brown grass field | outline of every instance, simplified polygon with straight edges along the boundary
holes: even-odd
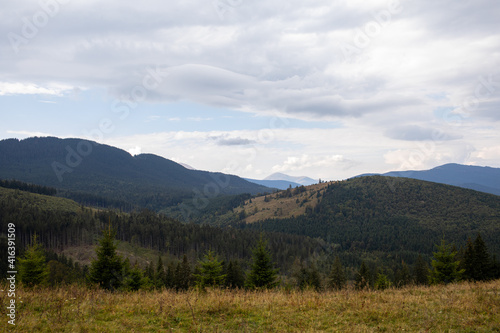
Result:
[[[292,196],[288,198],[280,198],[281,191],[273,194],[267,195],[269,201],[265,202],[265,196],[262,196],[254,198],[245,202],[244,207],[239,207],[234,209],[234,212],[239,213],[243,210],[248,214],[244,221],[247,223],[252,223],[257,221],[275,218],[279,219],[288,217],[304,215],[307,207],[314,207],[321,201],[315,196],[319,192],[323,192],[329,183],[323,183],[312,185],[306,187],[306,191]]]
[[[70,286],[53,289],[42,288],[31,290],[19,288],[17,292],[16,327],[7,323],[6,309],[9,299],[4,285],[0,294],[2,305],[2,318],[1,331],[34,332],[500,332],[500,280],[483,283],[462,283],[443,286],[421,287],[411,287],[381,291],[358,291],[350,290],[318,292],[312,291],[286,291],[282,290],[252,291],[209,290],[205,292],[142,291],[130,293],[120,292],[113,293],[76,286]]]

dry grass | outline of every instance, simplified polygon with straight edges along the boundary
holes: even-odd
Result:
[[[258,197],[246,201],[243,207],[234,208],[235,213],[240,213],[243,209],[247,214],[245,220],[247,223],[251,223],[262,220],[273,218],[286,218],[288,217],[304,215],[307,206],[314,207],[318,204],[320,199],[316,197],[318,191],[323,191],[328,185],[328,183],[323,183],[312,185],[306,187],[306,191],[288,198],[280,198],[281,191],[267,196],[269,200],[268,202],[264,202],[265,196]]]
[[[75,286],[56,289],[19,290],[16,330],[20,332],[323,332],[496,332],[500,332],[500,280],[481,284],[464,283],[445,286],[419,287],[381,291],[361,291],[345,290],[338,292],[263,291],[259,292],[243,291],[210,290],[205,293],[193,291],[177,293],[169,291],[155,292],[112,293]],[[2,307],[2,331],[9,331],[5,311],[8,300],[4,287],[1,295]]]

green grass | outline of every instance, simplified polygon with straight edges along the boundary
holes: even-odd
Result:
[[[100,290],[76,286],[54,289],[18,290],[17,331],[22,332],[396,332],[500,332],[500,280],[486,283],[463,283],[444,286],[418,287],[380,291],[355,291],[350,289],[337,292],[331,291],[321,293],[277,290],[256,292],[245,291],[209,290],[205,294],[196,291],[178,292],[167,291],[124,293],[111,293]],[[0,325],[2,331],[9,331],[5,310],[8,300],[5,286],[1,292],[2,310],[1,316],[5,324]]]

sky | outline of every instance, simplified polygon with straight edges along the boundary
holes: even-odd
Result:
[[[133,154],[152,153],[203,170],[223,172],[260,180],[276,172],[327,180],[345,179],[363,173],[428,169],[447,163],[500,167],[500,2],[495,0],[453,1],[399,1],[377,0],[368,1],[224,0],[143,1],[47,0],[34,1],[3,0],[0,15],[0,139],[45,136],[85,138],[121,148]]]

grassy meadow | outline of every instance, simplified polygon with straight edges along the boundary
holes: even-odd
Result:
[[[176,292],[166,290],[160,291],[121,292],[113,293],[74,285],[55,289],[40,288],[32,290],[19,288],[17,294],[16,328],[7,324],[6,307],[9,301],[5,285],[0,294],[2,305],[2,320],[1,331],[36,332],[338,332],[500,332],[500,280],[482,283],[464,283],[427,287],[411,287],[381,291],[356,291],[350,289],[324,292],[271,290],[267,291],[219,290]]]

